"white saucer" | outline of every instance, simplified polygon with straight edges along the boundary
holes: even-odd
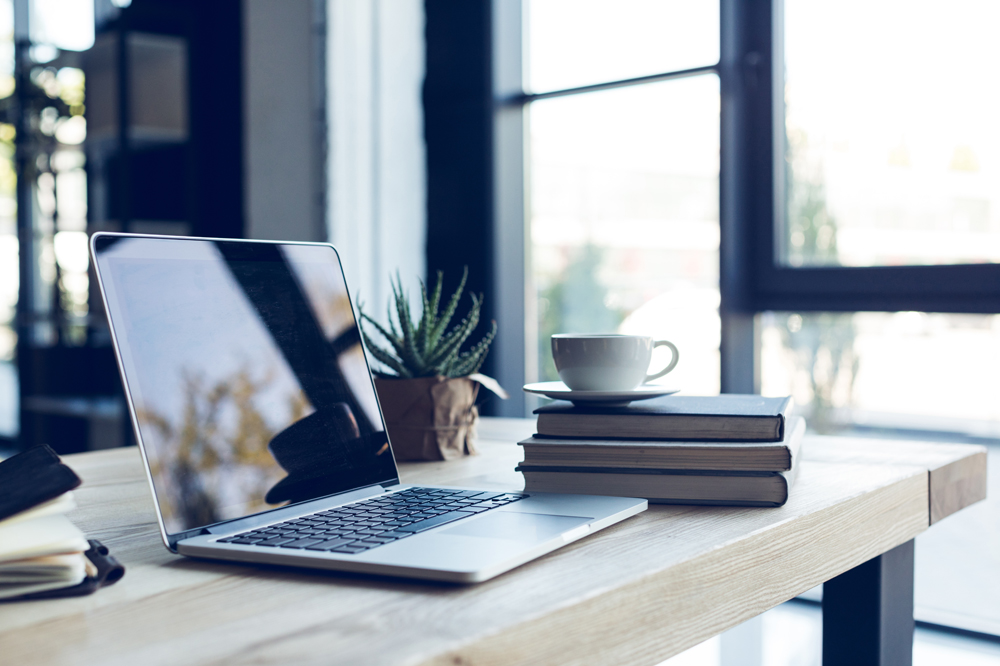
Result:
[[[525,392],[542,395],[551,399],[566,400],[578,405],[586,404],[619,405],[626,405],[633,401],[644,400],[678,393],[680,389],[659,385],[642,385],[632,390],[624,391],[577,391],[570,389],[561,381],[553,381],[527,384],[522,387]]]

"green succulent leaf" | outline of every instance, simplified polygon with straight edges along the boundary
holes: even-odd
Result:
[[[376,321],[363,312],[359,312],[362,320],[371,323],[376,329],[392,346],[395,351],[396,355],[401,356],[404,348],[401,338],[397,335],[393,335],[383,327]]]
[[[484,361],[490,345],[497,331],[497,324],[493,320],[490,332],[476,345],[468,351],[460,355],[454,370],[457,376],[463,376],[477,372]]]
[[[420,279],[420,284],[423,312],[417,330],[417,337],[416,344],[417,348],[422,355],[426,355],[427,351],[427,344],[429,337],[430,331],[434,324],[434,314],[431,310],[426,287],[424,281]]]
[[[439,270],[434,288],[429,294],[426,283],[420,281],[422,311],[419,320],[415,321],[398,272],[390,281],[393,299],[388,305],[386,325],[382,325],[364,312],[359,299],[359,308],[364,344],[375,359],[398,377],[411,378],[439,375],[450,377],[461,377],[478,371],[486,357],[497,330],[496,322],[492,322],[491,330],[475,345],[461,353],[461,348],[479,324],[483,298],[481,294],[470,294],[473,303],[464,319],[449,330],[448,326],[455,315],[468,279],[468,268],[466,267],[459,285],[439,316],[444,278]],[[363,328],[369,324],[386,342],[377,344]]]
[[[438,270],[437,273],[437,280],[434,292],[430,300],[429,309],[425,310],[425,316],[429,316],[432,326],[437,320],[438,312],[443,286],[443,271]]]
[[[386,351],[379,347],[362,331],[363,339],[368,350],[378,361],[395,372],[400,377],[407,378],[412,377],[409,371],[401,361]]]
[[[475,295],[472,295],[474,304],[467,317],[440,342],[437,353],[428,359],[428,364],[441,367],[448,363],[451,356],[457,354],[461,345],[476,327],[479,319],[480,302]]]
[[[402,335],[403,349],[399,356],[408,367],[415,369],[422,367],[424,363],[416,347],[415,340],[416,334],[410,313],[408,300],[402,287],[401,279],[397,273],[397,283],[392,286],[396,305],[397,317]]]
[[[456,291],[455,291],[440,318],[436,323],[430,335],[430,344],[435,346],[454,315],[461,298],[468,276],[468,267],[464,267],[463,276]],[[439,291],[441,287],[441,280],[439,279]]]

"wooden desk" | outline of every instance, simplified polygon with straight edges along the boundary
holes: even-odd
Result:
[[[0,605],[0,664],[205,664],[209,663],[304,664],[655,664],[832,578],[828,590],[873,589],[870,582],[849,579],[869,567],[886,576],[859,616],[904,627],[896,597],[906,597],[905,562],[909,548],[909,629],[912,636],[912,539],[936,519],[985,497],[985,450],[977,446],[909,444],[816,438],[809,442],[801,476],[786,507],[772,509],[653,506],[646,512],[484,584],[465,587],[289,569],[191,560],[169,554],[161,544],[140,459],[135,449],[110,450],[65,457],[84,480],[72,518],[89,536],[102,540],[129,569],[123,581],[90,597]],[[480,429],[482,455],[460,461],[403,465],[403,481],[516,490],[522,481],[513,469],[521,454],[514,442],[533,431],[532,421],[485,419]],[[857,628],[839,621],[825,630],[825,643]],[[878,649],[897,649],[883,636]],[[827,654],[828,663],[844,658]]]

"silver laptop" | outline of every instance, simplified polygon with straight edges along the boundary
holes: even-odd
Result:
[[[91,248],[135,433],[144,460],[165,546],[183,555],[463,582],[483,581],[644,510],[648,502],[640,499],[401,485],[338,254],[327,244],[245,241],[99,233],[91,238]]]

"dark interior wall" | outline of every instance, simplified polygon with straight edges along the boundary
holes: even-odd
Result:
[[[192,175],[195,204],[192,219],[197,235],[242,238],[245,234],[243,185],[242,66],[242,35],[241,4],[239,0],[187,0],[186,4],[197,13],[192,30],[190,52]],[[178,0],[169,0],[168,4],[176,4]]]
[[[426,0],[426,75],[423,92],[427,165],[427,280],[435,280],[437,270],[444,270],[446,289],[456,287],[465,265],[469,267],[469,288],[486,296],[479,332],[480,336],[494,317],[493,276],[492,113],[491,3],[487,1]],[[492,358],[488,357],[482,372],[492,373]]]
[[[99,43],[79,60],[98,76],[88,76],[87,120],[103,131],[91,133],[86,145],[88,157],[88,229],[108,229],[237,238],[246,236],[243,175],[242,0],[135,0],[113,20],[97,27]],[[94,317],[82,342],[34,340],[21,331],[17,351],[21,411],[18,449],[45,442],[64,453],[114,445],[131,440],[124,401],[106,327],[100,319],[100,300],[93,277],[89,311]],[[187,65],[170,72],[167,82],[175,85],[150,89],[151,78],[131,82],[128,71],[134,43],[118,38],[122,35],[170,37],[183,43]],[[134,98],[161,110],[163,98],[176,102],[178,91],[183,91],[187,110],[186,135],[164,139],[129,130],[130,108],[122,91],[133,86]],[[56,313],[32,313],[33,318],[43,316],[58,323]],[[136,64],[135,75],[144,76],[143,65]]]
[[[245,235],[243,186],[242,57],[242,12],[240,0],[135,0],[115,21],[103,27],[102,32],[121,31],[182,37],[187,45],[188,65],[189,137],[182,147],[150,147],[134,146],[116,159],[108,180],[110,208],[116,218],[128,220],[175,220],[187,222],[193,235],[239,238]]]

